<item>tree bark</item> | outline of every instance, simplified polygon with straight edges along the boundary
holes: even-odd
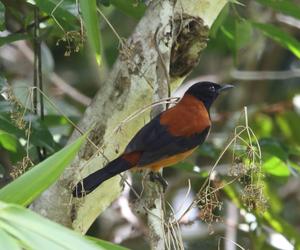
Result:
[[[89,138],[96,145],[101,148],[100,152],[91,143],[86,142],[73,162],[56,183],[41,195],[32,205],[32,209],[50,219],[81,232],[85,233],[97,216],[103,211],[119,196],[123,189],[123,181],[117,176],[105,182],[94,192],[82,199],[71,199],[71,187],[83,177],[104,166],[107,161],[106,157],[110,160],[114,159],[124,148],[132,136],[143,126],[145,121],[149,120],[149,111],[142,114],[133,121],[128,123],[116,134],[115,129],[121,122],[136,110],[152,102],[168,95],[168,83],[173,89],[179,86],[192,69],[198,64],[200,52],[206,47],[209,28],[227,2],[226,0],[168,0],[162,1],[155,0],[151,1],[145,14],[138,24],[133,33],[121,50],[118,58],[105,84],[101,86],[78,126],[83,132],[92,128]],[[75,140],[80,134],[75,130],[70,140]]]

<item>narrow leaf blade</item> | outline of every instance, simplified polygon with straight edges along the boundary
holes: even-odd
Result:
[[[97,61],[98,65],[100,65],[101,59],[101,48],[100,33],[99,22],[97,14],[97,9],[96,0],[92,0],[88,1],[84,0],[79,0],[80,8],[82,13],[84,24],[89,42]]]
[[[299,5],[296,4],[289,0],[278,1],[270,0],[258,0],[256,1],[264,5],[272,8],[275,10],[280,12],[294,17],[300,19],[300,9]]]
[[[28,205],[52,184],[56,181],[63,171],[69,164],[75,156],[86,137],[86,135],[83,135],[74,142],[56,153],[45,160],[18,178],[17,179],[0,190],[0,200],[6,202],[19,204],[24,206]]]
[[[257,23],[253,22],[252,25],[260,30],[267,36],[278,43],[283,47],[291,51],[296,57],[300,59],[300,42],[296,39],[280,29],[270,24]]]
[[[2,229],[0,227],[0,237],[1,247],[3,247],[3,249],[16,250],[21,250],[21,248],[18,244],[17,241],[8,234]]]
[[[29,210],[16,205],[0,202],[0,228],[3,228],[16,238],[20,240],[22,244],[28,247],[28,249],[69,249],[102,250],[109,249],[98,246],[92,242],[87,240],[77,233],[60,225],[42,217],[39,215]]]

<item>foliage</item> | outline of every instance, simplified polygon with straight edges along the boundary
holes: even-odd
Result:
[[[80,147],[86,138],[86,135],[84,135],[71,144],[57,152],[25,173],[21,176],[0,190],[0,200],[9,203],[13,203],[25,206],[30,205],[35,198],[36,198],[45,190],[52,184],[56,181],[63,171],[71,162],[77,153]],[[23,192],[19,192],[20,189]]]
[[[4,249],[39,249],[43,248],[50,249],[111,249],[126,249],[104,241],[93,239],[93,242],[83,238],[75,233],[28,210],[16,205],[8,203],[14,203],[24,206],[28,205],[52,184],[53,184],[75,156],[86,137],[84,134],[73,143],[57,152],[53,155],[28,171],[20,177],[0,190],[0,231],[1,247]]]
[[[119,247],[102,241],[92,240],[94,241],[89,240],[70,230],[60,225],[50,221],[34,213],[29,210],[16,205],[4,203],[1,200],[0,205],[0,229],[1,247],[4,249],[32,249],[36,250],[41,249],[76,249],[99,250],[125,250],[125,248]]]
[[[87,35],[90,42],[90,44],[93,50],[93,54],[95,54],[97,63],[100,64],[101,54],[100,31],[99,27],[99,23],[97,13],[96,0],[88,1],[80,0],[79,2],[82,13],[85,26],[85,27],[87,31]]]

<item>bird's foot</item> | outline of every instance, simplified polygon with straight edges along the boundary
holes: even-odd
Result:
[[[168,183],[159,172],[151,172],[149,173],[150,179],[150,181],[155,182],[155,181],[159,182],[159,185],[160,183],[163,189],[164,194],[168,186]]]

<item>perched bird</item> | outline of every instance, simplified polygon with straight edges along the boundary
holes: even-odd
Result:
[[[106,180],[124,171],[131,169],[135,167],[139,169],[149,169],[157,173],[161,168],[169,166],[181,161],[190,155],[197,147],[204,142],[208,135],[211,127],[211,121],[209,111],[212,104],[221,92],[233,87],[232,85],[226,85],[222,86],[218,84],[210,82],[198,82],[190,87],[185,93],[181,100],[173,107],[159,114],[138,131],[129,143],[123,153],[117,158],[109,163],[104,167],[88,176],[76,185],[73,191],[73,196],[80,197],[91,192]]]

